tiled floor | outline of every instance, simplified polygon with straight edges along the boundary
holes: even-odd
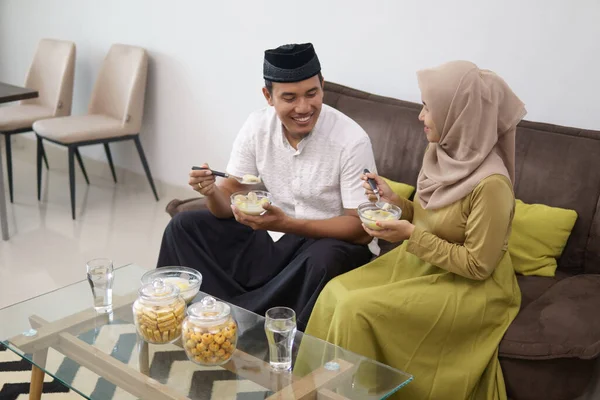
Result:
[[[8,242],[0,242],[0,308],[52,290],[85,278],[85,261],[97,257],[107,257],[113,259],[116,266],[133,262],[145,266],[155,265],[163,230],[170,218],[164,211],[165,205],[173,198],[193,197],[194,193],[188,187],[169,187],[158,183],[160,201],[156,203],[145,177],[122,170],[118,172],[118,184],[113,183],[107,164],[92,160],[85,160],[91,183],[88,187],[77,169],[77,221],[71,220],[66,152],[64,148],[48,148],[50,173],[44,172],[42,201],[38,203],[36,191],[35,154],[29,139],[19,138],[14,151],[15,201],[8,206],[8,219],[11,238]]]

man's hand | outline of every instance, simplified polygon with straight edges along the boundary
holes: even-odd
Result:
[[[189,176],[189,180],[188,184],[192,187],[192,189],[207,197],[212,195],[216,192],[215,177],[210,170],[191,170]],[[204,163],[201,167],[209,168],[208,164]]]
[[[291,218],[284,213],[281,209],[270,204],[266,204],[262,207],[267,211],[263,215],[255,216],[248,215],[240,211],[235,206],[231,206],[235,219],[239,222],[250,227],[255,230],[267,230],[285,232],[286,227],[289,225]]]
[[[413,224],[405,220],[395,220],[391,221],[377,221],[377,225],[383,229],[378,231],[370,229],[363,224],[363,228],[370,236],[382,239],[392,243],[403,241],[409,239],[415,228]]]

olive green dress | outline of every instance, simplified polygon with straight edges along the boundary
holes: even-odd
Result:
[[[514,207],[514,195],[509,180],[502,175],[493,175],[483,180],[466,198],[438,210],[424,210],[418,201],[402,200],[403,217],[416,225],[411,238],[394,250],[366,265],[333,279],[321,293],[312,313],[306,332],[347,349],[414,375],[414,381],[396,393],[396,398],[448,400],[471,399],[507,399],[498,356],[498,345],[509,325],[518,313],[521,296],[507,247]]]

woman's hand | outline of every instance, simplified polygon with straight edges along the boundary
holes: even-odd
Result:
[[[397,205],[399,205],[399,200],[398,195],[393,192],[390,187],[381,177],[376,174],[372,173],[362,174],[360,178],[364,181],[363,186],[365,189],[365,193],[370,201],[373,202],[377,201],[377,198],[369,183],[366,179],[374,179],[378,189],[381,200]]]
[[[382,239],[392,243],[400,242],[409,239],[415,228],[413,224],[405,220],[392,220],[390,221],[377,221],[377,225],[383,229],[381,230],[373,230],[367,227],[363,223],[363,228],[370,236]]]

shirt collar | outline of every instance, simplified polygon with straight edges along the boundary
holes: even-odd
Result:
[[[325,109],[326,105],[324,103],[320,113],[316,124],[312,131],[304,138],[299,142],[298,147],[296,154],[300,154],[313,137],[318,134],[321,130],[323,122],[325,115]],[[293,150],[295,149],[291,146],[283,132],[283,125],[281,121],[276,114],[277,122],[277,134],[281,137],[283,146],[287,149]]]

